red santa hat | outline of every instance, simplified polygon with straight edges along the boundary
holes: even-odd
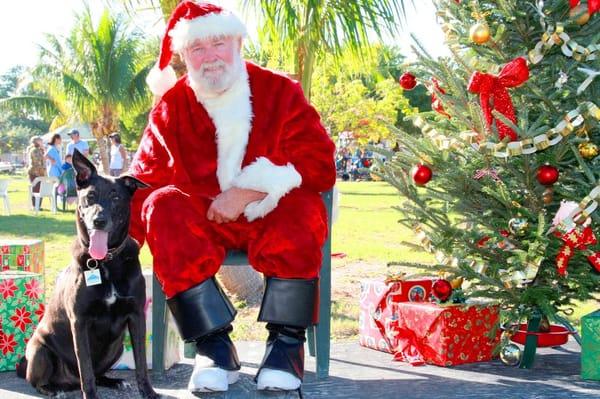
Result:
[[[191,44],[194,40],[220,36],[246,36],[246,28],[242,21],[233,13],[211,3],[199,3],[189,0],[185,0],[176,7],[167,23],[166,31],[162,40],[159,60],[149,73],[146,79],[151,91],[157,96],[161,96],[176,84],[177,78],[174,69],[169,65],[174,52],[179,52]]]

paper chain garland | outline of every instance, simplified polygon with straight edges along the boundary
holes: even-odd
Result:
[[[594,44],[587,47],[583,47],[573,40],[570,37],[564,30],[564,23],[557,23],[556,27],[550,24],[541,39],[528,54],[530,62],[537,64],[543,59],[544,53],[555,45],[561,45],[561,51],[565,56],[574,58],[577,61],[581,62],[595,60],[600,52],[600,44]]]
[[[473,148],[485,154],[489,154],[499,158],[506,158],[512,156],[528,155],[546,149],[559,143],[566,137],[570,135],[575,129],[583,124],[586,116],[590,116],[600,121],[600,108],[591,102],[584,102],[575,109],[568,112],[558,124],[547,132],[534,137],[512,142],[496,142],[472,143]]]
[[[534,137],[512,142],[489,142],[477,143],[479,134],[473,131],[464,131],[459,134],[459,139],[446,136],[439,132],[422,118],[418,116],[413,119],[413,124],[421,130],[423,134],[429,138],[440,150],[457,149],[463,148],[465,143],[469,144],[476,150],[486,154],[492,155],[498,158],[505,158],[513,156],[527,155],[544,150],[561,142],[564,138],[568,136],[578,127],[582,125],[585,120],[585,116],[590,116],[600,121],[600,108],[591,102],[584,102],[575,109],[567,113],[558,124],[547,132]]]

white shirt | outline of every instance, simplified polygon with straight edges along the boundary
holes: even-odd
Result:
[[[122,145],[120,144],[118,145],[111,145],[110,158],[110,162],[109,169],[122,169],[123,167],[123,158],[120,151]]]

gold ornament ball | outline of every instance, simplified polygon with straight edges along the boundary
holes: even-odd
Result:
[[[586,159],[591,159],[597,157],[600,152],[599,146],[594,143],[590,142],[584,142],[580,144],[579,143],[578,149],[581,156]]]
[[[471,41],[477,44],[485,44],[490,38],[490,31],[488,26],[484,23],[477,23],[470,28],[470,37]]]
[[[585,24],[589,21],[590,17],[591,17],[587,6],[583,4],[580,4],[570,10],[569,15],[572,19],[573,17],[575,21],[580,26]]]
[[[513,218],[509,220],[508,225],[509,230],[513,235],[518,236],[524,236],[526,235],[529,228],[529,222],[524,218]]]
[[[511,366],[515,366],[519,364],[521,360],[522,353],[520,348],[515,344],[506,344],[501,350],[500,353],[500,358],[502,362],[506,365]]]

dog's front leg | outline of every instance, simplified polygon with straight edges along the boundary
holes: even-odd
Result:
[[[77,361],[79,372],[82,393],[84,399],[96,399],[97,397],[95,378],[92,362],[89,341],[88,326],[84,321],[80,320],[74,315],[70,316],[71,322],[71,328],[73,337],[75,353]]]
[[[143,398],[148,399],[153,399],[161,397],[153,390],[149,380],[146,358],[145,335],[146,335],[145,316],[142,308],[141,311],[135,312],[128,321],[128,325],[131,338],[133,352],[135,364],[136,379],[139,391]]]

